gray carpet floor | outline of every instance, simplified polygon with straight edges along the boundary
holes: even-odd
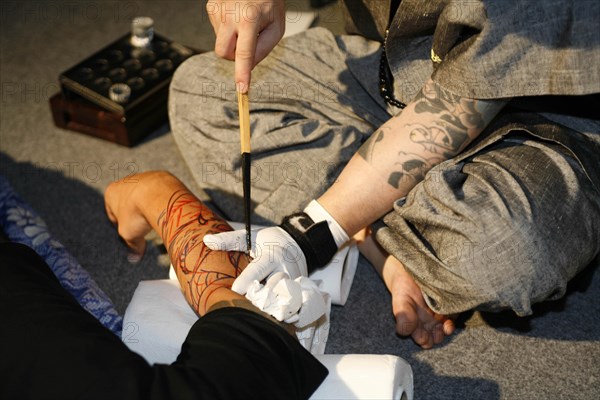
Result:
[[[166,169],[178,176],[202,198],[207,198],[194,183],[175,146],[168,125],[161,127],[139,145],[130,149],[80,134],[56,128],[53,124],[47,99],[58,90],[57,75],[83,58],[128,31],[131,18],[147,14],[155,19],[157,32],[186,45],[210,50],[214,37],[200,0],[154,1],[5,1],[1,2],[0,43],[2,97],[0,119],[0,172],[8,178],[15,188],[45,219],[51,231],[88,270],[123,313],[139,280],[167,277],[166,258],[159,246],[151,245],[143,261],[135,266],[127,263],[125,249],[104,214],[102,194],[107,184],[134,171]],[[537,305],[533,317],[519,318],[510,313],[462,315],[458,332],[443,344],[429,351],[422,351],[409,340],[395,336],[389,294],[371,266],[361,259],[348,303],[343,307],[334,307],[327,352],[396,354],[413,365],[416,399],[600,399],[600,275],[593,264],[573,282],[566,297],[556,302]],[[317,23],[340,33],[342,22],[334,6],[321,11]],[[307,1],[296,1],[297,7],[306,7]]]

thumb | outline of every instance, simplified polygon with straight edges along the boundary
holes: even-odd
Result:
[[[245,230],[238,230],[234,231],[230,231],[213,234],[204,235],[203,242],[209,249],[219,251],[238,251],[243,252],[247,251],[247,245],[245,239],[246,234]]]
[[[241,295],[245,295],[248,289],[252,283],[256,280],[261,281],[267,277],[271,273],[273,269],[273,265],[269,263],[262,263],[259,261],[251,261],[248,265],[241,273],[236,279],[233,284],[231,289]]]
[[[127,259],[129,262],[134,264],[140,262],[145,252],[146,246],[146,241],[142,235],[142,237],[138,236],[131,237],[126,234],[122,232],[119,232],[120,237],[121,237],[127,246],[129,250],[129,254],[127,255]]]

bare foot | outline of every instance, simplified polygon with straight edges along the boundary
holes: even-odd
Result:
[[[392,308],[396,321],[396,332],[402,336],[411,336],[414,341],[424,349],[429,349],[435,344],[441,343],[445,337],[450,335],[455,331],[454,316],[446,316],[434,313],[428,306],[424,299],[420,289],[412,277],[405,269],[401,262],[383,250],[373,239],[370,235],[364,233],[355,237],[359,245],[360,251],[373,265],[380,274],[392,296]]]
[[[398,334],[404,336],[411,336],[415,343],[426,349],[442,342],[445,336],[451,335],[455,329],[454,320],[450,317],[434,313],[428,306],[423,297],[421,290],[401,263],[390,255],[384,265],[386,284],[392,295],[392,308],[396,321],[396,329]]]

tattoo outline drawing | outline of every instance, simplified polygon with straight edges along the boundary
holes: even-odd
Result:
[[[231,230],[230,226],[199,201],[195,196],[184,190],[178,190],[170,197],[166,209],[158,216],[157,223],[161,230],[161,234],[174,267],[178,274],[188,275],[187,287],[182,287],[196,312],[200,313],[200,310],[206,310],[206,305],[210,297],[215,290],[224,287],[230,288],[232,283],[241,271],[239,266],[241,257],[245,255],[240,252],[220,252],[219,266],[223,271],[212,270],[210,261],[216,260],[214,252],[203,243],[203,237],[207,234],[214,234]],[[212,254],[212,260],[208,260]]]

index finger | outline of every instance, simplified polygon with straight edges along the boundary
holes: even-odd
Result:
[[[235,79],[238,89],[242,93],[247,93],[251,79],[251,72],[254,65],[258,36],[258,25],[247,23],[242,25],[241,23],[236,44],[235,55]]]

